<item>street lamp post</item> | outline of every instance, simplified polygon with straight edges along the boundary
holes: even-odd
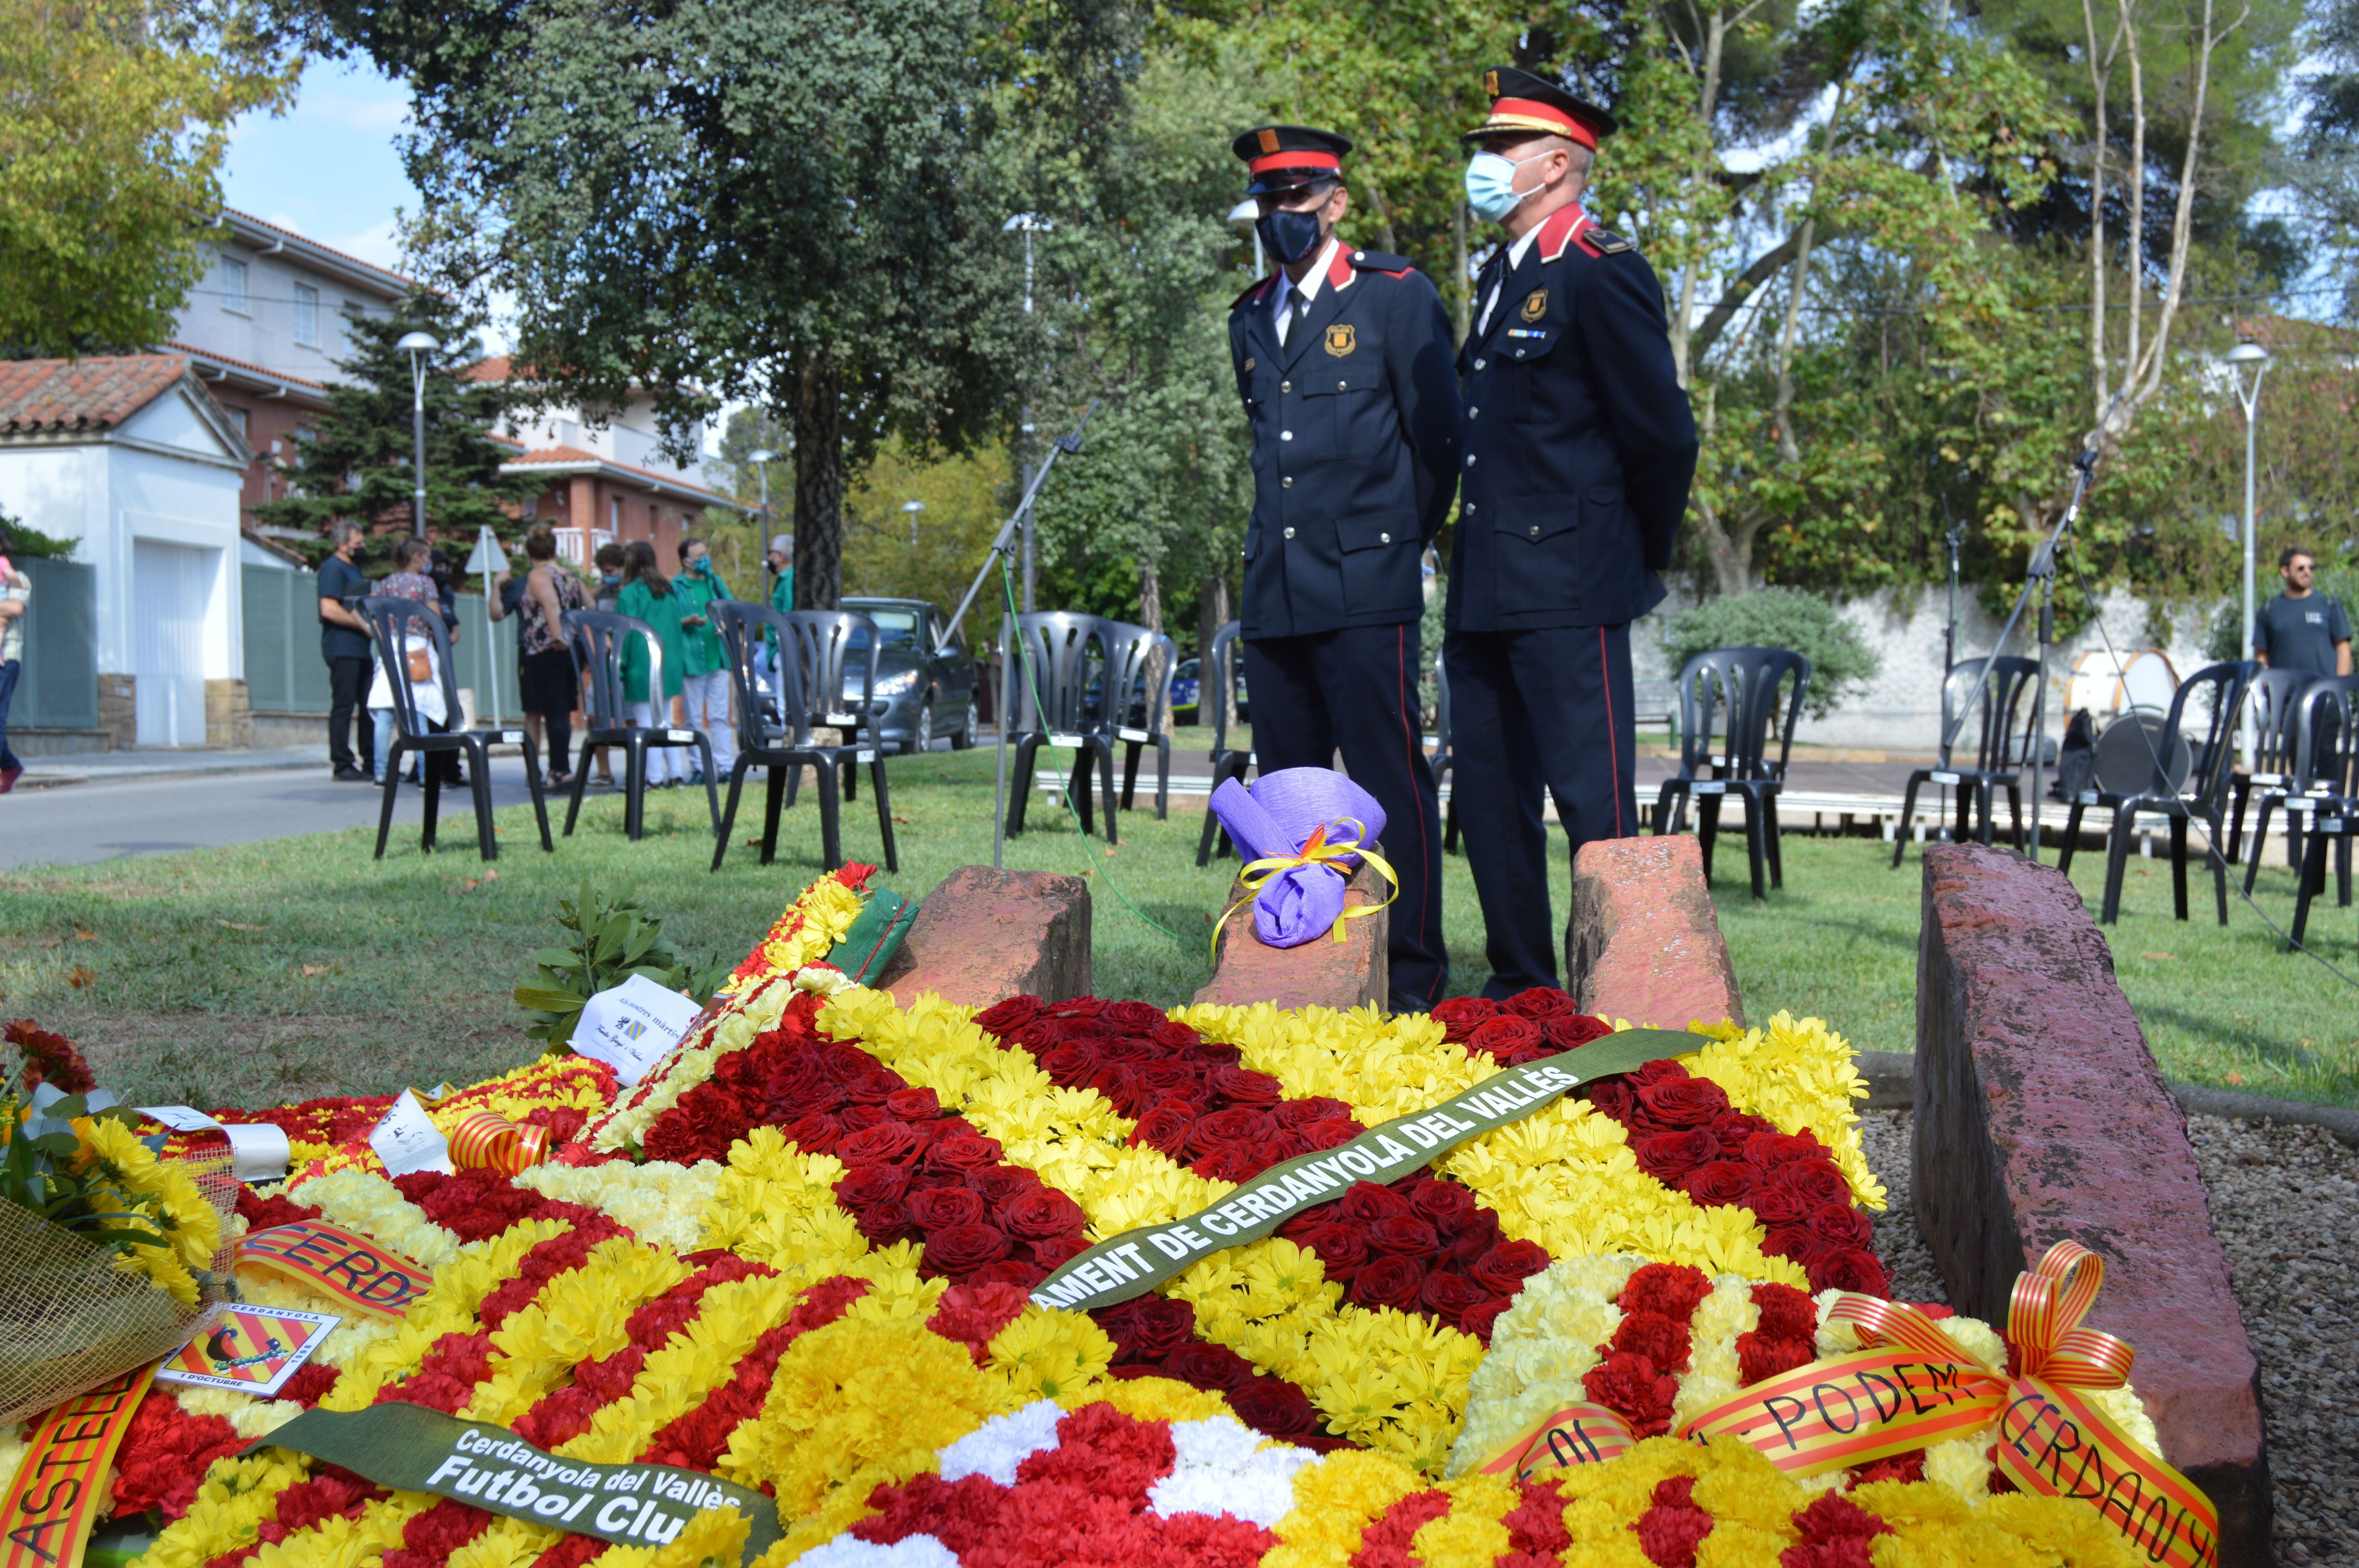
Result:
[[[1002,232],[1022,232],[1025,241],[1025,284],[1024,308],[1027,318],[1033,314],[1034,233],[1054,230],[1053,221],[1028,212],[1016,214],[1004,223]],[[1036,539],[1033,512],[1027,502],[1021,521],[1022,559],[1022,610],[1027,613],[1034,611],[1036,592]],[[1018,495],[1028,496],[1030,489],[1029,439],[1034,428],[1027,395],[1020,413],[1018,442]]]
[[[918,514],[927,509],[924,502],[913,500],[905,503],[901,509],[908,518],[910,540],[910,545],[913,549],[918,546]]]
[[[1240,202],[1226,214],[1224,222],[1231,228],[1251,237],[1255,250],[1254,276],[1258,279],[1264,274],[1266,262],[1257,225],[1260,211],[1257,199],[1248,198]]]
[[[400,339],[396,347],[408,354],[413,373],[414,492],[413,534],[422,540],[427,535],[425,420],[423,395],[426,373],[425,356],[439,351],[440,345],[435,338],[422,331],[412,331]]]
[[[2249,341],[2240,342],[2223,357],[2234,379],[2235,395],[2246,418],[2246,443],[2242,543],[2242,639],[2237,655],[2240,660],[2252,658],[2256,623],[2256,407],[2261,381],[2270,356],[2266,349]],[[2252,708],[2247,704],[2242,727],[2243,749],[2249,765],[2256,752],[2257,738]],[[2251,383],[2245,381],[2245,366],[2252,366]]]

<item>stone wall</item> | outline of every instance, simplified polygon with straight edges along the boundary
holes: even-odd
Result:
[[[108,737],[106,750],[121,750],[135,746],[136,739],[136,676],[130,674],[101,672],[98,676],[99,729]]]
[[[243,749],[254,745],[254,729],[249,707],[247,683],[242,679],[218,678],[205,681],[206,721],[206,743],[210,746]]]

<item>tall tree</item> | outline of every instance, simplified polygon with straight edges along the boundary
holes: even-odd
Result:
[[[142,348],[166,339],[186,294],[205,270],[221,199],[218,177],[232,120],[251,109],[279,107],[291,96],[295,71],[257,39],[242,9],[204,15],[127,0],[0,0],[0,354],[52,358]]]
[[[291,489],[287,499],[257,504],[255,514],[264,523],[314,531],[308,553],[324,558],[328,523],[348,517],[389,533],[407,533],[411,524],[415,481],[412,370],[408,354],[395,345],[408,332],[424,330],[443,345],[428,359],[425,384],[427,513],[429,538],[459,545],[472,540],[481,525],[506,528],[513,522],[506,505],[534,496],[544,482],[529,475],[503,476],[499,468],[515,454],[486,434],[506,416],[516,395],[508,383],[467,381],[462,373],[483,357],[475,321],[449,298],[420,291],[388,317],[345,312],[352,355],[336,362],[343,377],[329,385],[330,408],[310,438],[294,441],[292,458],[278,460]]]
[[[463,0],[458,4],[330,2],[336,28],[412,84],[419,126],[408,164],[434,217],[416,235],[439,276],[457,286],[514,294],[518,351],[576,396],[614,405],[634,385],[651,390],[668,431],[685,443],[687,423],[733,395],[780,410],[793,430],[797,601],[832,607],[840,596],[844,482],[887,435],[957,449],[995,427],[1012,405],[1005,377],[1018,308],[996,193],[977,185],[994,121],[981,0],[728,0],[679,6],[613,0]]]

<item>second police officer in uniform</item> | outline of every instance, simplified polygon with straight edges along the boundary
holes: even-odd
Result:
[[[1448,514],[1461,456],[1461,422],[1450,325],[1437,289],[1405,259],[1343,245],[1333,233],[1349,203],[1339,160],[1352,144],[1333,133],[1281,124],[1245,132],[1234,142],[1261,211],[1257,232],[1278,269],[1236,300],[1229,321],[1234,366],[1251,427],[1256,498],[1245,545],[1241,621],[1256,764],[1263,773],[1296,766],[1331,766],[1339,747],[1348,773],[1384,806],[1383,849],[1400,882],[1388,921],[1391,1003],[1396,1011],[1426,1011],[1442,997],[1448,968],[1440,917],[1439,822],[1418,697],[1423,550]]]
[[[1465,173],[1470,210],[1504,228],[1505,240],[1475,281],[1473,327],[1461,352],[1466,439],[1449,586],[1444,660],[1451,688],[1454,797],[1485,923],[1492,998],[1557,983],[1558,931],[1551,916],[1541,789],[1550,792],[1575,854],[1589,840],[1636,835],[1630,622],[1658,605],[1698,456],[1697,430],[1670,352],[1661,287],[1630,243],[1595,225],[1579,204],[1599,139],[1617,128],[1612,115],[1530,72],[1504,66],[1486,75],[1490,116],[1464,139],[1480,145]]]

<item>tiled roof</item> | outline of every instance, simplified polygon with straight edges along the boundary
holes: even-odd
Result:
[[[80,361],[45,360],[0,362],[0,433],[26,433],[108,429],[116,427],[178,383],[188,373],[188,359],[175,353],[86,358]]]
[[[560,446],[526,451],[511,460],[516,464],[604,464],[607,460],[596,454],[575,447]]]
[[[504,382],[527,373],[514,366],[511,356],[503,354],[486,358],[464,368],[459,374],[464,381],[483,383]]]
[[[532,466],[583,467],[592,466],[622,475],[634,477],[653,484],[709,495],[722,504],[735,505],[734,501],[691,481],[615,461],[581,449],[562,445],[527,451],[503,463],[504,470]]]
[[[2271,349],[2308,348],[2349,352],[2359,341],[2359,335],[2350,329],[2275,314],[2242,319],[2237,323],[2238,336]]]
[[[290,384],[318,390],[324,393],[327,389],[324,384],[223,354],[214,351],[196,348],[168,340],[165,346],[180,352]]]
[[[224,213],[259,228],[298,242],[357,266],[405,285],[412,284],[415,280],[404,275],[328,245],[315,239],[240,211],[224,209]]]

